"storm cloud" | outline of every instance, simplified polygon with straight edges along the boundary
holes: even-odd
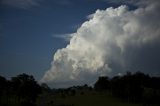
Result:
[[[96,80],[98,76],[106,75],[110,76],[113,75],[117,75],[127,70],[140,70],[148,72],[149,71],[144,69],[149,69],[155,70],[155,74],[160,73],[156,70],[160,63],[159,59],[156,58],[160,52],[159,40],[160,36],[160,23],[159,19],[160,15],[159,11],[160,7],[160,3],[156,0],[154,2],[146,3],[144,6],[144,2],[139,3],[138,8],[131,11],[128,6],[122,5],[116,8],[110,7],[105,10],[97,10],[94,14],[87,16],[89,17],[88,21],[84,22],[81,26],[75,33],[71,34],[72,38],[70,40],[69,44],[64,48],[60,49],[54,54],[52,63],[51,64],[51,69],[47,70],[42,79],[41,82],[47,82],[52,83],[56,85],[56,87],[63,87],[85,83],[90,84]]]

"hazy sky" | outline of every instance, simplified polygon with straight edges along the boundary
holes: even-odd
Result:
[[[128,0],[131,2],[126,2],[126,0],[111,0],[1,0],[0,5],[0,75],[9,78],[18,74],[23,73],[32,74],[37,79],[57,87],[62,87],[69,86],[74,84],[91,83],[100,75],[109,75],[109,76],[121,74],[128,70],[131,71],[143,71],[143,72],[155,75],[160,75],[160,34],[160,24],[159,20],[160,16],[159,10],[160,8],[158,0],[139,0],[141,2],[136,2],[137,0]]]

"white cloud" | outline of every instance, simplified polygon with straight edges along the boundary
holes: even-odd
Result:
[[[70,41],[74,34],[53,34],[52,37],[56,38],[60,38],[65,40],[66,42],[70,42]]]
[[[81,26],[73,36],[70,41],[66,48],[59,49],[54,55],[53,60],[51,64],[51,68],[45,73],[41,81],[44,82],[51,82],[57,84],[56,87],[62,87],[64,83],[68,82],[68,86],[75,84],[81,84],[82,82],[87,83],[92,83],[98,76],[103,75],[108,75],[115,72],[116,68],[120,71],[115,74],[121,73],[121,71],[127,69],[129,63],[132,63],[132,55],[140,49],[147,45],[155,42],[160,36],[160,27],[159,16],[160,18],[159,9],[159,5],[155,4],[151,4],[145,7],[140,7],[135,10],[129,11],[127,6],[123,5],[117,8],[110,7],[105,10],[97,10],[88,21],[84,22]]]

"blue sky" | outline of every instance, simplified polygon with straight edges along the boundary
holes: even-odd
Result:
[[[56,85],[60,84],[61,87],[73,85],[78,82],[80,84],[84,82],[93,83],[96,78],[100,75],[104,75],[104,73],[110,76],[122,74],[128,71],[141,71],[153,75],[160,75],[160,32],[159,14],[160,4],[159,0],[129,0],[130,2],[123,2],[126,0],[1,0],[0,5],[0,75],[10,78],[19,74],[24,73],[30,74],[34,76],[36,80],[50,81]],[[71,44],[66,38],[77,31],[79,34],[75,34]],[[95,16],[93,19],[88,17],[91,13]],[[80,40],[82,39],[86,40],[83,42]],[[105,9],[112,6],[113,8]],[[100,11],[95,12],[98,8]],[[52,59],[54,55],[56,59]],[[125,3],[128,7],[124,6]],[[85,23],[86,25],[80,26]],[[96,22],[97,26],[94,26]],[[80,44],[83,47],[79,47]],[[70,46],[67,49],[66,46]]]
[[[43,75],[46,70],[50,67],[50,63],[52,60],[53,55],[57,49],[65,47],[69,43],[60,37],[56,37],[64,35],[62,34],[67,34],[75,32],[78,27],[86,20],[88,15],[94,12],[98,9],[104,9],[111,5],[106,2],[102,1],[94,0],[93,1],[89,0],[44,0],[39,1],[37,0],[30,0],[38,3],[37,5],[33,5],[26,2],[22,0],[23,4],[16,2],[10,2],[13,0],[7,0],[8,2],[2,2],[0,8],[0,70],[0,74],[8,78],[16,75],[22,73],[26,73],[34,75],[36,79],[40,79]]]

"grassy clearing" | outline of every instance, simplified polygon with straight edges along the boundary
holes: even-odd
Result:
[[[143,106],[140,104],[135,104],[127,103],[123,101],[122,101],[119,99],[113,97],[107,93],[105,92],[101,93],[93,92],[85,92],[83,95],[79,94],[78,94],[74,96],[64,96],[58,95],[50,97],[50,101],[49,99],[46,105],[47,106]]]

